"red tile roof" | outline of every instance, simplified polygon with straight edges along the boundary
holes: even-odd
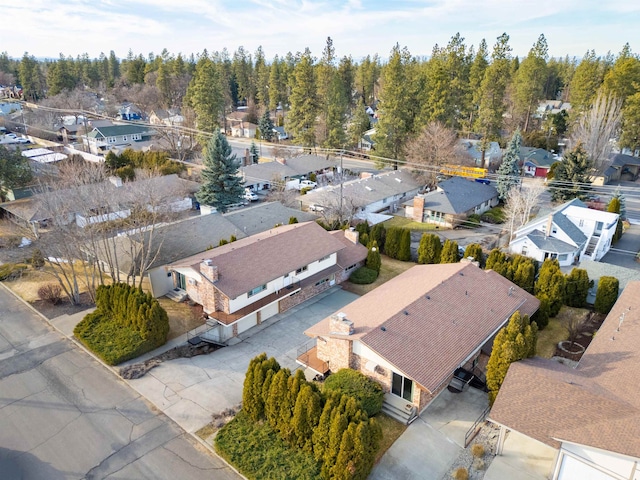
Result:
[[[570,368],[553,361],[535,358],[512,364],[490,414],[492,420],[557,448],[560,440],[581,444],[640,458],[640,324],[640,282],[636,281],[628,284],[575,369]]]
[[[472,354],[505,323],[516,310],[531,315],[538,309],[539,300],[493,271],[485,271],[470,263],[457,263],[440,265],[419,265],[412,268],[348,305],[341,310],[354,325],[355,333],[350,338],[359,340],[396,367],[401,372],[428,390],[433,392]],[[305,332],[309,336],[330,336],[328,317]]]

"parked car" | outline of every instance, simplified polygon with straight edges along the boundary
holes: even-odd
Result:
[[[314,204],[313,204],[309,206],[309,210],[315,212],[324,212],[324,207],[320,205]]]
[[[250,202],[259,200],[259,199],[258,195],[251,190],[250,189],[246,189],[243,198],[246,200],[250,201]]]
[[[299,189],[301,190],[306,188],[310,188],[312,189],[317,187],[317,183],[309,180],[301,180],[299,184]]]

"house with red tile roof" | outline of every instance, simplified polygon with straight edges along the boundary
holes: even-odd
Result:
[[[626,287],[575,368],[568,367],[553,360],[534,358],[512,363],[489,415],[489,420],[501,426],[501,440],[498,445],[499,455],[507,430],[515,431],[557,449],[558,455],[551,479],[557,480],[593,479],[598,480],[627,479],[638,480],[640,476],[640,347],[640,281],[631,281]]]
[[[416,265],[308,329],[305,334],[315,339],[315,346],[298,358],[298,362],[319,370],[321,374],[346,368],[356,369],[381,383],[386,393],[385,403],[392,407],[400,405],[410,414],[406,420],[425,408],[450,382],[457,367],[473,369],[482,351],[489,354],[494,336],[508,321],[514,312],[531,315],[538,309],[539,300],[492,270],[481,270],[475,263],[465,260],[459,263],[435,265]]]
[[[202,306],[207,318],[207,331],[203,333],[206,339],[222,344],[277,314],[289,309],[345,280],[353,270],[364,264],[369,250],[358,241],[358,232],[352,229],[329,232],[316,223],[310,222],[279,226],[194,255],[169,266],[169,270],[186,292],[190,299]]]

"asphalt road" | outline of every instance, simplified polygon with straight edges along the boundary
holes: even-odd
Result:
[[[73,343],[54,330],[0,285],[0,479],[90,479],[236,479],[240,478],[219,459],[209,453],[163,414],[155,411],[143,398]]]

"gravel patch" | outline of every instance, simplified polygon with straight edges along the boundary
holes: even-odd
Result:
[[[452,464],[448,472],[443,476],[441,480],[451,480],[455,471],[459,468],[466,468],[469,475],[468,480],[482,480],[488,467],[495,456],[499,433],[499,427],[487,421],[485,421],[477,435],[466,449],[462,450],[460,454]],[[482,445],[484,448],[484,454],[478,458],[474,458],[472,451],[474,444]]]

